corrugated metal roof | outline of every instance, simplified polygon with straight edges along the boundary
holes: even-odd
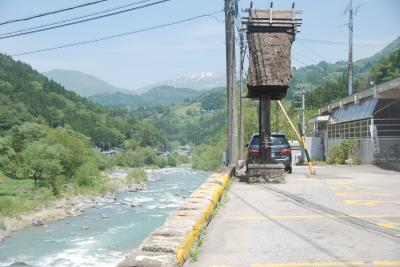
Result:
[[[332,114],[331,117],[333,120],[333,124],[335,124],[353,121],[369,118],[372,116],[378,100],[377,98],[370,98],[363,101],[358,104],[355,104],[351,103],[341,108],[335,109]]]

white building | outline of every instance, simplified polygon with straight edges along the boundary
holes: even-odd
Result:
[[[314,135],[313,139],[318,141],[313,143],[320,143],[320,147],[314,150],[323,154],[313,156],[314,158],[323,157],[327,158],[329,149],[332,144],[338,144],[345,139],[354,139],[358,141],[358,157],[363,162],[371,162],[385,158],[385,152],[387,148],[396,144],[400,144],[400,77],[360,92],[354,93],[354,95],[346,97],[329,105],[319,109],[319,115],[310,120],[314,125]],[[377,134],[374,137],[374,128]]]

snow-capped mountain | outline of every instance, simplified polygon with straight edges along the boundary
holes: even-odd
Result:
[[[211,89],[217,87],[226,86],[226,77],[223,73],[215,72],[202,72],[198,73],[188,76],[178,76],[176,79],[159,82],[158,83],[136,89],[135,92],[139,94],[142,94],[157,86],[164,85],[172,86],[178,88],[188,88],[198,90],[206,90]]]

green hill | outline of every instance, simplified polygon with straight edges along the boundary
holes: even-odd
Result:
[[[203,92],[187,88],[177,88],[170,86],[159,86],[150,90],[145,93],[140,95],[136,95],[121,93],[118,92],[114,93],[97,94],[89,97],[90,100],[97,103],[108,106],[130,106],[134,107],[147,106],[154,106],[165,105],[178,104],[183,102],[192,100],[196,98],[203,93]]]
[[[331,83],[334,83],[343,76],[347,76],[347,61],[339,61],[334,64],[322,61],[319,64],[302,67],[292,72],[293,78],[292,76],[291,86],[289,90],[288,97],[291,98],[294,91],[298,89],[300,83],[307,83],[309,89],[311,89]],[[369,82],[372,81],[369,75],[372,67],[387,55],[394,52],[396,49],[400,48],[400,37],[399,37],[373,56],[355,61],[353,65],[354,83],[354,91],[359,91],[365,89],[369,86]]]
[[[355,76],[356,78],[355,84],[354,86],[356,92],[369,87],[371,82],[374,84],[378,84],[400,77],[400,48],[399,48],[385,55],[371,65],[367,67],[366,66],[364,71]],[[315,87],[309,90],[306,94],[306,105],[312,108],[318,108],[347,95],[347,77],[343,74],[337,78],[337,79]]]

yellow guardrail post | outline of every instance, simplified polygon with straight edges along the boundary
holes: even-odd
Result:
[[[277,100],[278,103],[280,107],[288,121],[290,125],[296,134],[300,143],[304,150],[307,158],[308,164],[309,169],[311,174],[313,175],[315,174],[315,170],[309,155],[305,142],[304,137],[302,132],[300,136],[299,132],[296,129],[288,115],[282,104],[280,100]]]

